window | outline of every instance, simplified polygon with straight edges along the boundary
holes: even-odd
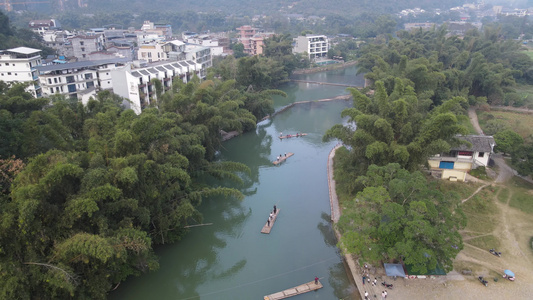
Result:
[[[54,78],[54,83],[57,83],[57,78]]]
[[[479,152],[478,157],[484,157],[484,152]]]
[[[82,54],[82,57],[85,58],[86,56],[86,54]]]
[[[11,72],[8,72],[7,75],[11,75]]]
[[[13,74],[16,76],[19,74],[15,73]]]
[[[5,63],[6,66],[9,66],[9,63]]]
[[[84,44],[84,42],[82,41],[80,41],[80,46],[83,46]]]
[[[15,66],[14,62],[12,65],[13,66]]]
[[[85,52],[85,48],[83,46],[81,49],[82,52]]]
[[[473,154],[473,152],[469,151],[460,151],[459,150],[458,155],[463,156],[472,156]]]

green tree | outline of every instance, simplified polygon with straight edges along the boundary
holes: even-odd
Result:
[[[233,55],[235,58],[239,58],[247,56],[247,55],[244,51],[244,45],[241,43],[237,43],[232,46],[233,54]]]
[[[360,176],[357,180],[364,188],[348,205],[340,219],[338,225],[342,232],[341,244],[347,248],[349,253],[356,253],[362,256],[363,260],[375,263],[382,261],[401,260],[408,264],[413,265],[415,271],[425,272],[440,266],[449,272],[453,267],[451,262],[463,247],[461,235],[457,232],[465,225],[465,217],[457,206],[460,198],[456,194],[444,195],[436,188],[435,183],[429,183],[419,171],[411,173],[401,168],[399,164],[390,164],[380,167],[374,165],[370,166],[365,176]]]
[[[505,130],[498,132],[494,135],[494,139],[496,143],[495,150],[505,153],[510,153],[517,148],[523,144],[524,142],[523,138],[511,129],[505,129]]]

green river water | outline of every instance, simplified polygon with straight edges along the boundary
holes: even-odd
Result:
[[[242,201],[231,199],[206,199],[200,208],[205,223],[214,223],[210,226],[194,227],[179,243],[157,247],[156,252],[160,259],[160,270],[130,279],[110,293],[110,299],[172,299],[176,300],[195,299],[261,299],[267,295],[311,281],[318,275],[325,288],[291,298],[296,300],[315,299],[360,299],[355,286],[347,274],[330,221],[330,207],[326,168],[328,154],[337,142],[322,143],[322,137],[327,129],[343,121],[340,116],[341,110],[352,105],[350,101],[336,101],[295,105],[269,120],[260,123],[256,131],[247,133],[224,143],[218,159],[242,162],[251,168],[251,174],[245,177],[245,185],[239,187],[246,196]],[[293,102],[335,97],[347,93],[344,87],[299,83],[289,83],[279,88],[288,94],[288,98],[275,98],[276,110]],[[299,76],[295,79],[336,83],[363,84],[362,76],[356,76],[355,66],[346,69]],[[274,204],[281,210],[271,233],[267,235],[260,233]],[[278,155],[290,152],[296,153],[279,166],[274,166],[272,162]],[[281,131],[285,134],[309,133],[304,137],[281,140],[277,137]]]

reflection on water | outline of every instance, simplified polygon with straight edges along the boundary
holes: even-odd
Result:
[[[244,200],[226,199],[205,199],[200,209],[204,218],[203,223],[214,223],[210,226],[194,227],[179,243],[159,247],[156,251],[160,258],[160,270],[127,281],[109,296],[113,299],[255,299],[313,280],[314,276],[321,277],[324,287],[318,291],[298,296],[299,300],[312,299],[355,299],[355,287],[346,274],[341,255],[336,247],[336,241],[330,222],[330,211],[326,167],[328,154],[336,142],[322,143],[322,137],[327,129],[343,121],[340,117],[340,112],[351,105],[351,101],[336,101],[325,103],[311,103],[297,105],[258,126],[257,130],[225,142],[218,159],[245,163],[252,172],[243,176],[244,186],[239,187],[246,196]],[[282,89],[288,94],[288,98],[276,98],[276,106],[282,106],[291,102],[329,98],[347,93],[344,88],[332,86],[307,86],[300,84],[289,83]],[[274,204],[281,210],[271,234],[260,234],[261,230]],[[355,76],[355,69],[349,71],[307,75],[326,80],[346,77]],[[271,164],[276,156],[287,151],[296,154],[278,166]],[[307,136],[282,140],[278,139],[279,131],[287,134],[308,133]]]

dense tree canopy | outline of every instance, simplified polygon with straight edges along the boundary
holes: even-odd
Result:
[[[378,80],[383,81],[389,93],[394,89],[394,77],[402,77],[410,80],[417,93],[424,93],[429,95],[435,105],[454,96],[470,97],[486,97],[489,104],[502,104],[505,100],[505,94],[513,91],[513,87],[517,81],[533,83],[533,61],[526,55],[518,42],[509,40],[500,40],[497,29],[487,27],[482,34],[476,30],[471,30],[461,39],[456,36],[447,37],[446,25],[439,28],[427,31],[417,30],[410,32],[402,31],[398,33],[399,39],[395,39],[386,44],[376,45],[371,45],[362,49],[359,61],[360,72],[369,72],[364,76],[374,82]]]
[[[365,188],[358,193],[340,218],[338,225],[343,232],[341,241],[348,251],[360,254],[364,260],[374,263],[398,259],[412,266],[414,271],[424,273],[429,270],[433,270],[438,266],[448,271],[452,269],[452,260],[463,247],[462,240],[458,230],[465,225],[465,217],[456,206],[460,199],[455,195],[445,195],[435,188],[435,183],[429,184],[424,176],[419,171],[411,173],[401,168],[399,164],[393,163],[380,167],[372,164],[364,176],[360,176],[357,180]]]
[[[263,103],[270,93],[243,92],[235,88],[235,81],[208,80],[201,83],[196,78],[187,84],[176,83],[171,91],[164,94],[154,108],[148,108],[140,115],[121,107],[122,99],[108,92],[102,92],[85,106],[59,97],[51,99],[35,99],[23,90],[25,86],[3,87],[0,94],[0,129],[3,137],[0,146],[0,299],[34,299],[36,295],[43,298],[104,299],[108,291],[129,276],[156,269],[158,265],[152,246],[177,241],[187,232],[186,225],[200,223],[202,218],[196,208],[205,197],[219,196],[243,198],[238,190],[221,186],[213,187],[204,183],[209,177],[241,183],[249,169],[241,164],[230,162],[215,162],[213,158],[220,144],[220,130],[244,132],[255,129],[257,119],[251,109],[262,115],[272,106]]]

